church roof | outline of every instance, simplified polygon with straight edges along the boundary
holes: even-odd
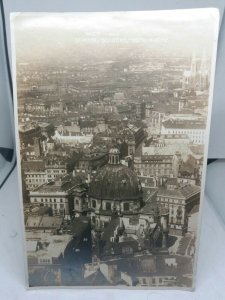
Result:
[[[135,173],[129,168],[123,165],[119,164],[114,165],[112,164],[107,164],[100,169],[97,174],[93,179],[90,185],[89,195],[94,198],[98,199],[111,200],[140,200],[142,197],[142,193],[141,186],[137,177]]]

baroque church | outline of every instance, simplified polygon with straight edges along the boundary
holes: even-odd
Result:
[[[120,151],[116,148],[112,148],[109,152],[109,159],[107,164],[100,168],[88,187],[81,186],[74,190],[74,211],[75,217],[86,215],[90,218],[93,230],[93,241],[96,248],[96,256],[102,255],[106,257],[128,253],[133,254],[136,252],[147,251],[157,248],[166,250],[167,245],[168,225],[168,212],[157,207],[150,203],[144,203],[142,187],[138,178],[132,169],[120,163]]]

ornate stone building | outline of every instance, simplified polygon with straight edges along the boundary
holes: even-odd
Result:
[[[109,163],[101,168],[90,184],[89,193],[89,204],[92,211],[91,216],[92,223],[97,227],[102,228],[106,226],[111,220],[113,215],[123,216],[124,215],[132,215],[137,214],[142,205],[142,190],[141,185],[135,173],[129,168],[120,163],[120,153],[118,149],[112,148],[109,153]]]

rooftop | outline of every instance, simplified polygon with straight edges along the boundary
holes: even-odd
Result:
[[[204,121],[200,120],[181,120],[169,119],[163,122],[163,126],[166,128],[181,129],[201,129],[201,130],[205,129],[206,125]]]
[[[170,197],[174,198],[187,199],[193,195],[198,194],[200,194],[200,188],[199,186],[189,185],[185,185],[187,186],[179,187],[177,189],[171,190],[164,188],[159,188],[157,197]]]
[[[63,222],[63,217],[53,216],[28,216],[26,223],[26,228],[33,227],[35,227],[39,229],[46,228],[59,229],[61,226]]]
[[[137,256],[110,261],[104,262],[110,265],[117,265],[117,267],[120,272],[124,272],[131,276],[135,281],[137,277],[160,276],[171,276],[180,277],[187,274],[192,274],[192,258],[188,257],[173,255],[158,255],[156,256],[150,255]],[[185,274],[183,273],[185,269]]]
[[[72,176],[68,174],[64,176],[59,178],[56,180],[42,185],[36,188],[32,191],[31,190],[30,195],[33,195],[37,193],[50,193],[52,194],[60,192],[66,193],[72,191],[72,189],[80,184],[81,184],[81,180],[79,176],[75,177],[72,177]]]
[[[35,254],[33,254],[33,256],[38,257],[48,257],[57,258],[62,254],[63,254],[65,249],[72,237],[70,236],[72,235],[68,235],[64,234],[66,235],[51,235],[45,236],[45,240],[38,241],[44,245],[46,246],[42,249],[35,252]],[[28,254],[29,256],[31,255],[29,254]]]
[[[63,222],[63,217],[55,216],[43,216],[39,226],[39,228],[43,227],[44,228],[53,228],[57,229],[61,227]]]
[[[146,147],[142,147],[142,151],[143,155],[142,160],[148,160],[148,155],[153,156],[158,156],[158,157],[154,157],[158,159],[161,155],[163,159],[163,156],[172,156],[176,154],[176,153],[180,153],[183,156],[185,156],[191,153],[191,152],[190,148],[188,144],[184,143],[179,144],[179,148],[176,142],[172,144],[168,144],[159,146],[150,145],[152,146]],[[176,150],[180,149],[179,150],[179,151]]]
[[[24,171],[44,171],[45,169],[45,162],[42,160],[31,160],[29,161],[23,161],[22,163],[22,167]]]
[[[89,218],[81,216],[82,217],[74,218],[73,220],[69,226],[67,227],[67,231],[72,232],[70,233],[74,236],[78,236],[82,235],[84,231],[86,231],[90,224]]]

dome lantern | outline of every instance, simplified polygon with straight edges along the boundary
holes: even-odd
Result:
[[[119,165],[120,163],[120,153],[118,149],[116,148],[111,148],[109,152],[109,164],[114,165]]]

